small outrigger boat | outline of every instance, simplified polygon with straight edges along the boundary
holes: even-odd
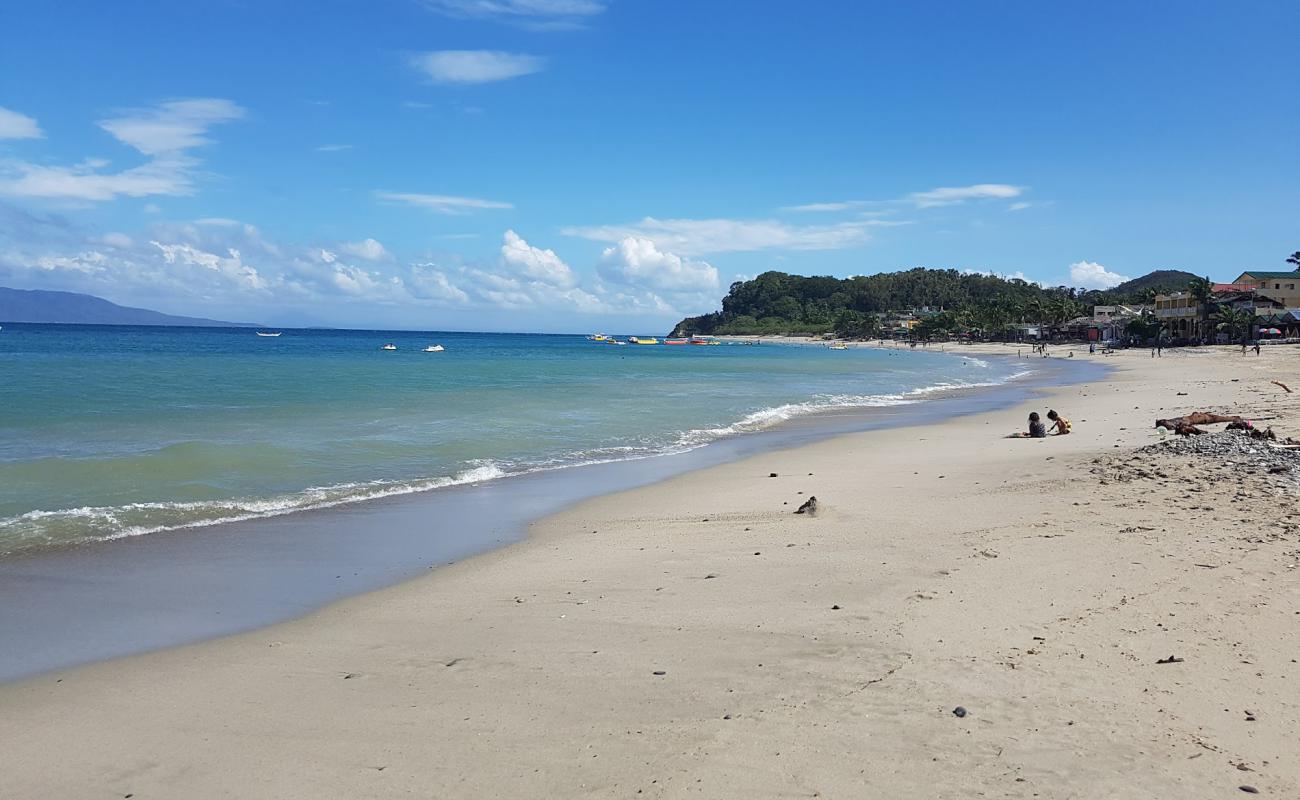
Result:
[[[716,346],[721,344],[718,340],[710,338],[697,336],[691,338],[690,343],[691,345],[710,346]]]
[[[279,337],[282,332],[257,331],[256,335],[260,337]]]
[[[846,350],[850,349],[848,345],[844,343],[833,343],[828,345],[828,348],[834,350]]]
[[[664,340],[664,345],[685,345],[689,344],[689,340],[684,338],[678,339],[673,339],[669,338]]]
[[[602,341],[606,344],[626,346],[629,342],[618,340],[612,337],[608,337]]]
[[[629,337],[629,343],[639,345],[659,345],[659,339],[652,337],[647,338],[635,337]]]
[[[395,351],[398,349],[395,344],[391,343],[386,343],[379,349],[386,351]]]
[[[440,344],[435,345],[431,345],[424,348],[423,352],[442,352],[446,349]]]

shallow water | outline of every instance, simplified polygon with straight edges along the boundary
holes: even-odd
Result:
[[[577,336],[359,331],[287,330],[279,338],[259,337],[249,329],[5,325],[0,343],[0,555],[272,516],[582,464],[611,462],[682,451],[828,409],[890,407],[915,403],[942,389],[1003,384],[1025,370],[1021,362],[943,354],[780,346],[609,346]],[[431,343],[444,344],[445,353],[420,352]]]

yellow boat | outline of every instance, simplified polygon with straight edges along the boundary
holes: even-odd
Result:
[[[587,339],[591,341],[602,342],[608,341],[611,339],[607,335],[600,333],[588,335]]]
[[[655,345],[659,344],[659,340],[653,337],[647,338],[633,337],[629,337],[628,341],[633,344],[642,345]]]

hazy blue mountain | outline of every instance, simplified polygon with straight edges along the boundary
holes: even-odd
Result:
[[[127,325],[193,326],[256,326],[252,323],[237,323],[171,315],[150,310],[121,306],[99,297],[72,292],[37,290],[23,290],[0,287],[0,324],[7,322]]]

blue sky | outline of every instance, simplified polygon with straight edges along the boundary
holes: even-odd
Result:
[[[1300,247],[1300,70],[1292,37],[1300,22],[1298,3],[784,2],[715,3],[638,0],[377,0],[371,3],[215,0],[205,3],[28,3],[6,9],[0,60],[0,285],[82,291],[165,311],[279,324],[553,331],[661,331],[683,315],[713,310],[731,281],[769,269],[844,276],[923,266],[997,272],[1055,284],[1101,287],[1160,268],[1181,268],[1228,280],[1246,268],[1285,269],[1284,257]]]

